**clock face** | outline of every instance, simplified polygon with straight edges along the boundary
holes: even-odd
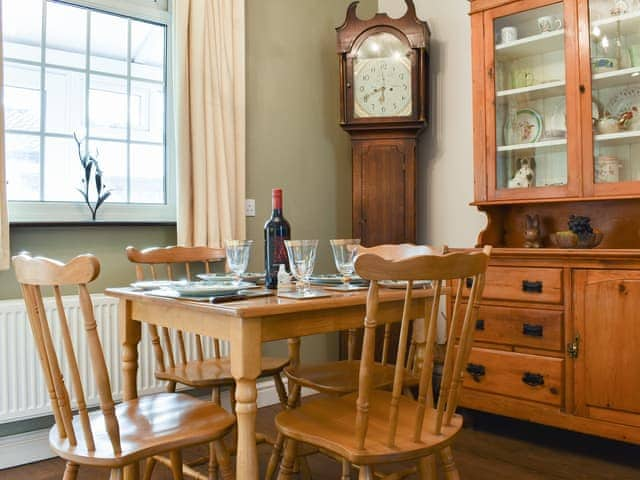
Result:
[[[371,35],[362,42],[353,61],[353,86],[354,110],[354,118],[381,117],[403,117],[412,115],[412,76],[410,55],[410,49],[393,34],[386,32]]]
[[[412,84],[409,58],[392,57],[374,58],[354,61],[354,113],[356,118],[407,116],[412,114]]]

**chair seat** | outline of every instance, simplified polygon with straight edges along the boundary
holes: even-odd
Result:
[[[230,359],[226,357],[219,359],[208,359],[201,361],[194,360],[178,364],[173,368],[169,368],[163,371],[157,371],[155,375],[160,380],[170,381],[193,387],[200,388],[232,384],[234,381],[230,368]],[[274,375],[281,371],[289,362],[287,358],[269,357],[262,357],[262,368],[261,377]]]
[[[95,440],[95,451],[89,452],[84,441],[79,415],[73,418],[74,429],[78,437],[78,446],[72,447],[67,439],[60,439],[56,425],[51,430],[49,436],[50,446],[59,456],[69,461],[84,464],[90,459],[92,465],[116,468],[153,455],[198,444],[209,442],[226,434],[235,423],[235,417],[219,406],[211,402],[200,400],[185,394],[164,393],[142,397],[116,405],[115,410],[119,425],[122,453],[115,455],[105,427],[105,420],[101,410],[89,413],[93,435]]]
[[[369,419],[365,449],[359,449],[356,443],[355,418],[357,393],[353,393],[342,397],[329,397],[305,402],[301,407],[278,414],[275,420],[278,430],[287,437],[303,442],[307,442],[334,453],[354,464],[363,465],[412,460],[427,455],[451,442],[462,427],[462,417],[455,414],[450,425],[443,427],[440,435],[435,435],[427,429],[434,424],[435,409],[427,409],[425,416],[421,442],[412,441],[416,422],[416,401],[405,396],[401,397],[399,411],[398,428],[396,437],[396,447],[392,448],[386,444],[389,428],[389,408],[392,392],[376,390],[371,395],[369,409]]]
[[[317,364],[303,364],[296,368],[288,367],[284,369],[285,375],[294,382],[322,393],[335,394],[347,394],[357,390],[359,377],[360,361],[337,361]],[[383,365],[379,363],[374,363],[373,370],[373,388],[379,389],[392,387],[395,365]],[[405,371],[403,385],[409,387],[419,385],[419,376]]]

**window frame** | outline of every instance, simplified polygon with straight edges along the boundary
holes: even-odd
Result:
[[[173,124],[172,69],[173,47],[172,0],[43,0],[43,2],[51,1],[86,8],[100,12],[119,15],[142,21],[152,22],[166,27],[165,54],[165,129],[164,136],[165,158],[165,204],[153,204],[106,202],[100,207],[95,223],[172,223],[176,221],[177,179],[175,156],[175,144]],[[8,201],[9,222],[17,224],[22,223],[83,223],[91,220],[91,215],[86,204],[80,199],[76,202],[30,201]],[[44,68],[43,63],[38,63],[40,69]],[[80,166],[77,177],[81,178]],[[39,135],[45,135],[44,131],[39,131]],[[43,39],[42,49],[46,48]]]

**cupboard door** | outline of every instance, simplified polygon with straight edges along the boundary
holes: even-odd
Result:
[[[579,156],[582,147],[579,141],[578,63],[577,36],[577,11],[573,1],[526,0],[490,10],[485,13],[485,63],[488,67],[485,102],[487,118],[487,187],[489,200],[549,198],[580,194]]]
[[[585,165],[585,194],[590,195],[617,195],[637,193],[640,189],[640,1],[590,0],[581,4],[580,19],[585,22],[583,30],[590,32],[583,44],[590,47],[582,53],[581,63],[584,77],[590,84],[591,96],[585,95],[582,108],[585,134],[593,130],[593,136],[586,135],[584,157]]]
[[[577,413],[596,418],[616,418],[619,423],[636,424],[640,418],[640,364],[640,324],[638,317],[640,310],[640,272],[616,270],[582,270],[574,272],[575,310],[575,333],[580,337],[578,355],[575,361],[575,380]]]

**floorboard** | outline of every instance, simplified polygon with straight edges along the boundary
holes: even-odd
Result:
[[[465,427],[454,445],[454,454],[463,480],[640,480],[640,446],[627,444],[477,412],[469,412]],[[61,480],[64,466],[60,459],[52,459],[0,472],[0,480]],[[320,455],[314,455],[308,459],[315,480],[337,480],[340,476],[340,466],[334,461]],[[269,435],[274,435],[273,418],[279,409],[275,406],[259,410],[258,429]],[[109,476],[104,470],[80,468],[79,480],[106,480]],[[266,465],[270,452],[269,445],[260,445],[259,452],[262,469]],[[170,480],[170,475],[166,469],[159,466],[154,474],[154,480]],[[206,449],[199,447],[190,449],[185,455],[189,458],[196,458],[206,453]]]

